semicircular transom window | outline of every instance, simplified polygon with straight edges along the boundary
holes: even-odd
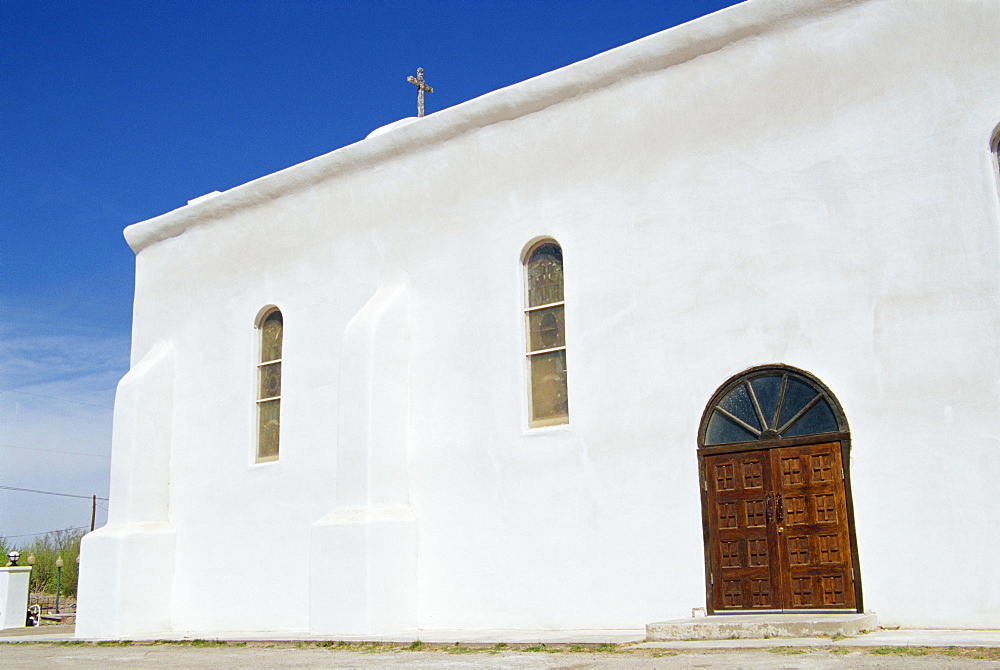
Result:
[[[711,409],[704,440],[704,446],[782,439],[818,434],[838,432],[841,428],[827,393],[807,377],[788,370],[768,370],[748,375],[737,381]]]

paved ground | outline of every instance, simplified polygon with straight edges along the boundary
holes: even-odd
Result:
[[[226,641],[185,639],[123,642],[74,640],[72,626],[48,626],[0,631],[0,668],[92,668],[99,669],[163,667],[168,668],[535,668],[660,669],[683,668],[994,668],[1000,670],[1000,630],[883,630],[841,639],[809,638],[660,642],[643,642],[644,631],[420,631],[418,636],[401,634],[396,642],[293,639],[277,634],[271,639],[231,636]]]
[[[956,648],[888,647],[858,648],[827,646],[802,647],[784,646],[773,640],[769,649],[696,649],[638,648],[631,646],[534,645],[517,649],[493,646],[473,649],[465,645],[410,650],[408,646],[378,644],[246,642],[234,643],[189,642],[152,644],[83,643],[75,642],[0,644],[0,667],[12,669],[31,668],[93,668],[103,670],[119,668],[383,668],[584,669],[759,668],[763,669],[862,668],[1000,668],[1000,648]]]

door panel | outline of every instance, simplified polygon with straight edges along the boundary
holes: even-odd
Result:
[[[839,442],[828,443],[704,456],[703,464],[713,610],[816,609],[847,609],[856,606],[845,489]]]
[[[773,609],[777,607],[777,583],[772,574],[771,564],[774,551],[773,524],[769,523],[773,501],[768,495],[771,484],[771,466],[765,451],[746,452],[706,457],[704,461],[708,503],[710,535],[716,538],[711,544],[712,593],[716,609]]]
[[[775,479],[777,540],[781,569],[781,587],[786,596],[782,606],[789,609],[847,609],[855,605],[853,571],[840,443],[831,443],[774,449],[771,454],[772,466],[779,474]]]

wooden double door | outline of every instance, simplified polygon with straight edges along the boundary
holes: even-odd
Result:
[[[705,455],[702,462],[710,604],[713,611],[856,609],[859,604],[848,512],[847,489],[840,442],[819,443]]]

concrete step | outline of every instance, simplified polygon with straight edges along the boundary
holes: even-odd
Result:
[[[655,641],[746,639],[776,637],[816,637],[851,636],[878,629],[877,615],[870,613],[827,614],[823,613],[769,614],[750,614],[717,615],[667,621],[647,624],[647,640]]]

